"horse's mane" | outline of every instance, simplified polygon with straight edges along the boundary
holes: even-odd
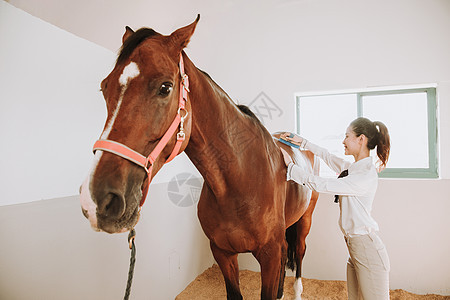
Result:
[[[258,118],[250,108],[246,105],[238,104],[237,106],[241,112],[242,112],[260,123],[260,120]]]
[[[146,28],[141,28],[134,33],[128,38],[126,39],[121,48],[117,59],[117,63],[121,63],[125,61],[132,53],[136,48],[139,45],[144,41],[149,38],[160,34],[153,30],[154,29]]]
[[[236,105],[240,111],[251,118],[258,124],[263,127],[264,127],[260,121],[259,119],[248,106],[241,104],[236,104]],[[202,70],[197,68],[200,72],[206,76],[209,80],[214,83],[215,86],[219,89],[225,94],[227,93],[211,78],[211,77],[208,73]]]

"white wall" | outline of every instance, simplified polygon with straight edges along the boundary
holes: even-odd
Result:
[[[0,207],[0,237],[3,242],[0,245],[0,299],[17,300],[46,299],[85,300],[98,300],[121,299],[125,293],[130,255],[126,234],[109,235],[92,231],[81,213],[78,196],[69,197]],[[150,189],[154,197],[150,198],[143,209],[140,222],[136,227],[136,264],[130,299],[147,299],[151,300],[174,299],[195,277],[213,264],[213,259],[209,249],[209,243],[202,231],[196,215],[196,206],[180,207],[173,205],[167,195],[167,184],[155,184]]]
[[[108,50],[62,30],[11,6],[2,1],[0,5],[0,36],[1,40],[0,55],[0,138],[2,145],[0,152],[0,180],[2,184],[2,195],[0,205],[28,202],[77,194],[79,186],[87,173],[92,155],[89,143],[98,137],[105,120],[105,106],[99,91],[99,81],[110,71],[116,55]]]
[[[380,225],[382,235],[392,259],[391,288],[401,288],[418,293],[437,293],[450,294],[450,260],[447,255],[450,251],[450,219],[443,215],[450,210],[450,80],[450,2],[443,0],[422,1],[418,0],[383,1],[355,0],[342,2],[329,0],[311,1],[268,0],[264,1],[227,1],[213,2],[204,0],[188,1],[144,1],[125,5],[120,1],[113,1],[106,7],[100,7],[102,2],[78,1],[76,5],[71,1],[42,0],[34,1],[9,0],[10,2],[81,36],[115,51],[120,45],[124,25],[152,27],[165,34],[194,20],[197,13],[201,13],[201,20],[187,50],[188,54],[197,65],[206,71],[238,102],[249,105],[262,91],[281,108],[282,114],[275,115],[265,123],[269,131],[294,129],[294,92],[338,90],[376,86],[438,83],[440,180],[381,180],[374,207],[374,214]],[[305,263],[304,276],[322,279],[344,279],[346,250],[337,226],[338,210],[329,197],[322,195],[316,210]],[[86,135],[100,132],[91,128],[83,133],[84,153],[90,153],[91,142],[96,138]],[[241,268],[254,268],[253,260],[244,255],[240,258]],[[78,161],[85,164],[90,154]],[[39,7],[52,7],[45,11]]]

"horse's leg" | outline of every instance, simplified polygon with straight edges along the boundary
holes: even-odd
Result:
[[[230,253],[219,248],[211,241],[210,245],[213,255],[219,266],[223,274],[226,286],[227,296],[227,300],[242,300],[243,298],[240,291],[239,284],[239,271],[237,257],[238,253]]]
[[[304,257],[306,250],[306,238],[310,231],[312,220],[312,215],[317,201],[318,195],[317,193],[313,193],[310,204],[307,210],[300,220],[296,223],[297,231],[296,264],[297,265],[294,286],[294,300],[301,300],[301,295],[303,291],[303,287],[301,278],[302,270],[302,261]]]
[[[284,239],[277,239],[270,242],[263,246],[253,253],[255,257],[258,261],[260,265],[261,269],[261,282],[262,286],[261,291],[261,300],[272,300],[276,299],[279,285],[280,283],[280,273],[283,255],[286,251],[286,247]]]
[[[303,287],[301,278],[302,272],[302,261],[304,257],[306,250],[306,236],[308,235],[311,224],[311,218],[307,218],[306,219],[304,215],[296,224],[297,228],[297,246],[296,253],[297,251],[296,258],[296,269],[294,286],[294,300],[301,300],[301,295],[303,291]]]
[[[278,285],[277,299],[283,299],[284,293],[284,285],[286,272],[285,270],[287,257],[287,253],[286,252],[287,246],[286,246],[282,248],[282,258],[280,272],[279,287]]]

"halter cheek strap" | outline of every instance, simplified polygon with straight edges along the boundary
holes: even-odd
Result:
[[[125,145],[115,141],[104,139],[97,140],[94,145],[93,150],[94,152],[98,150],[105,151],[117,155],[134,163],[144,168],[147,173],[148,181],[142,192],[143,194],[140,203],[140,207],[144,204],[148,190],[151,181],[152,169],[154,163],[160,154],[166,146],[179,127],[179,130],[177,134],[176,143],[172,152],[165,163],[169,162],[178,155],[185,137],[184,128],[184,122],[188,114],[185,108],[185,105],[188,99],[189,85],[188,76],[184,72],[184,65],[182,55],[180,53],[180,62],[179,66],[181,75],[180,88],[179,103],[177,113],[172,123],[151,153],[147,157],[132,149]]]

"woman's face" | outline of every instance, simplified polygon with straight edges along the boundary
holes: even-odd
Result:
[[[349,126],[346,131],[344,140],[343,141],[345,151],[345,155],[354,155],[359,153],[362,145],[362,136],[357,137],[356,135],[350,126]]]

